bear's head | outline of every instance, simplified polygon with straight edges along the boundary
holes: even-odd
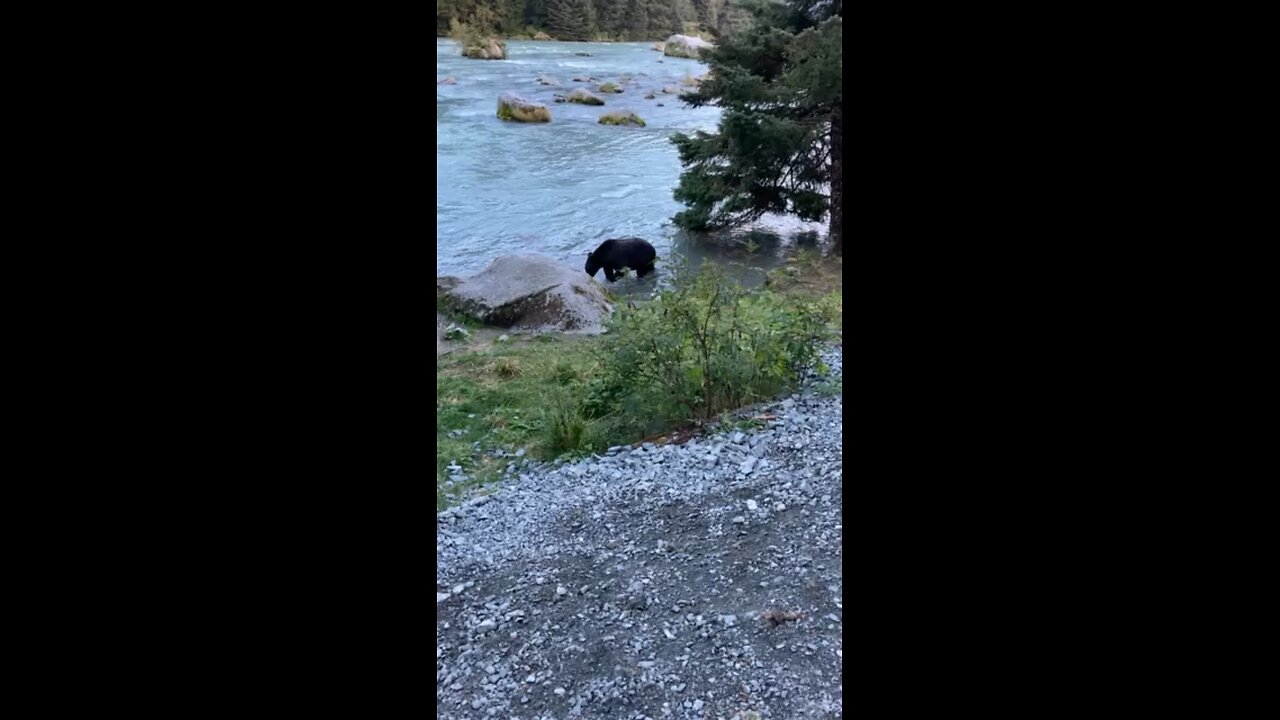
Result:
[[[594,251],[589,254],[584,267],[586,273],[590,276],[594,277],[601,267],[601,263],[596,260]]]

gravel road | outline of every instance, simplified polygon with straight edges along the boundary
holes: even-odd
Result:
[[[615,449],[606,457],[526,469],[502,484],[497,492],[437,515],[437,717],[441,719],[692,718],[838,718],[842,716],[842,395],[818,392],[810,383],[798,395],[754,409],[757,414],[777,416],[760,429],[699,437],[684,444]],[[833,380],[842,377],[841,349],[824,352]]]

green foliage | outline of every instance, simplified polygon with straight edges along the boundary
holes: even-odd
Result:
[[[555,365],[553,371],[554,381],[562,386],[567,386],[580,380],[579,371],[573,364],[566,362],[562,362]]]
[[[775,396],[795,383],[801,370],[815,361],[820,344],[827,336],[826,322],[830,311],[820,303],[797,301],[769,293],[748,293],[714,267],[706,267],[693,279],[680,278],[674,289],[661,292],[655,300],[642,306],[619,308],[603,341],[599,371],[588,386],[584,411],[588,418],[616,414],[616,423],[639,435],[655,432],[672,423],[696,419],[709,419],[721,412]]]
[[[483,33],[476,27],[462,22],[455,18],[450,21],[450,37],[458,46],[460,53],[465,53],[466,49],[480,44],[484,38]]]
[[[785,4],[766,2],[751,6],[757,21],[747,29],[727,37],[707,56],[711,72],[695,90],[680,97],[692,106],[717,105],[724,110],[716,133],[677,134],[673,138],[685,169],[674,195],[688,207],[674,218],[677,225],[694,230],[744,225],[767,213],[792,214],[811,222],[828,214],[831,196],[842,183],[838,147],[841,130],[842,28],[839,3],[793,2]]]
[[[594,10],[591,0],[547,0],[548,23],[551,34],[560,40],[579,41],[586,41],[591,39],[595,27]]]
[[[546,443],[549,452],[554,456],[579,453],[589,451],[591,438],[589,421],[583,416],[579,402],[558,393],[546,411],[544,425],[547,434]]]

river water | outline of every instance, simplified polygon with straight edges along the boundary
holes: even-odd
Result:
[[[664,90],[706,73],[706,65],[694,60],[666,57],[650,48],[653,43],[584,43],[508,41],[508,61],[462,59],[452,41],[437,39],[437,80],[452,75],[456,85],[437,85],[437,275],[470,275],[483,269],[495,256],[519,252],[539,252],[578,267],[599,243],[612,237],[639,236],[654,244],[660,259],[657,277],[623,279],[611,289],[626,294],[649,292],[661,279],[664,261],[717,262],[747,284],[759,283],[764,271],[780,262],[781,251],[794,240],[811,245],[822,225],[769,217],[748,232],[713,234],[679,232],[670,219],[684,207],[671,196],[682,170],[670,134],[714,129],[720,115],[717,108],[689,108]],[[506,90],[549,106],[553,122],[530,125],[497,120],[497,97]],[[595,91],[601,82],[619,82],[626,92],[619,94],[596,93],[607,101],[604,107],[554,103],[553,96],[581,86]],[[635,110],[647,124],[644,128],[598,125],[597,118],[608,110]],[[559,84],[545,87],[536,80],[545,73]],[[596,78],[589,82],[573,82],[574,77]]]

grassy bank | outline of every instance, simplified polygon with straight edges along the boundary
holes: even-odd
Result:
[[[631,328],[628,336],[570,337],[545,336],[460,350],[437,358],[437,509],[442,509],[463,492],[496,479],[511,462],[524,458],[549,459],[601,451],[612,445],[628,444],[689,423],[691,417],[709,417],[720,411],[761,399],[758,394],[786,385],[775,378],[736,376],[737,360],[706,370],[683,354],[672,354],[670,348],[695,341],[672,330],[675,320],[651,321],[636,314],[629,323],[620,323],[617,329]],[[726,305],[725,331],[741,332],[753,322],[764,323],[743,337],[784,331],[789,315],[777,307],[822,305],[831,333],[837,337],[841,314],[840,260],[801,255],[771,275],[767,295],[773,303],[756,308],[757,315],[735,313],[738,306],[753,307],[751,302]],[[660,383],[673,375],[698,377],[694,401],[702,399],[701,378],[712,373],[725,378],[725,396],[708,394],[700,414],[669,403],[670,397],[691,386],[674,385],[675,393],[666,393]],[[652,363],[650,380],[641,380],[650,394],[618,395],[618,390],[638,383],[626,374],[634,367],[645,370],[645,363]],[[688,294],[680,296],[686,307],[668,305],[669,309],[705,313],[716,305],[714,299]],[[789,356],[770,355],[766,372]],[[653,356],[645,349],[650,340],[656,342]],[[720,347],[736,349],[739,339]],[[752,293],[751,301],[764,297],[762,293]],[[841,392],[835,383],[826,391]],[[791,346],[780,342],[774,350]],[[449,481],[462,474],[466,480]],[[708,326],[695,318],[703,330]]]
[[[557,456],[563,449],[563,438],[554,436],[551,429],[556,405],[581,388],[598,364],[593,352],[599,338],[565,339],[542,335],[533,342],[496,344],[483,351],[461,350],[437,359],[437,506],[442,510],[451,494],[496,478],[515,458],[507,455],[523,451],[522,456],[546,459]],[[459,463],[468,479],[462,484],[446,489],[450,462]],[[597,442],[607,444],[611,438],[599,436]]]
[[[842,257],[823,257],[817,251],[805,250],[792,255],[784,266],[773,271],[769,275],[766,284],[769,290],[799,300],[813,301],[823,299],[832,299],[835,315],[832,321],[833,330],[838,332],[842,325]]]

